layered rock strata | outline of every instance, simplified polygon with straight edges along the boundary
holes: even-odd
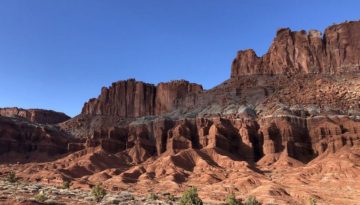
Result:
[[[109,152],[116,153],[128,150],[147,153],[142,157],[137,159],[138,162],[144,161],[151,156],[158,156],[164,153],[173,154],[186,149],[192,149],[215,148],[241,158],[249,163],[253,163],[265,156],[283,152],[293,158],[306,163],[313,159],[317,156],[327,151],[331,152],[335,152],[345,145],[352,146],[360,144],[360,122],[358,118],[338,115],[332,116],[302,117],[294,115],[273,115],[257,119],[250,116],[239,118],[228,117],[200,118],[191,118],[180,120],[161,119],[151,120],[140,124],[132,123],[118,127],[108,126],[93,129],[93,133],[86,139],[76,146],[82,148],[100,146]],[[75,120],[82,121],[80,118]]]
[[[61,131],[56,127],[48,125],[42,125],[31,123],[23,119],[4,117],[0,117],[0,148],[1,162],[19,162],[31,160],[39,161],[47,160],[68,152],[68,145],[71,140],[71,136]],[[14,154],[10,157],[6,157],[6,154]]]
[[[171,111],[177,108],[193,106],[196,102],[196,94],[203,91],[202,86],[184,81],[172,81],[168,83],[161,83],[156,86],[152,84],[148,84],[131,79],[126,81],[121,81],[114,83],[108,88],[103,87],[100,96],[96,99],[94,98],[89,100],[84,106],[82,110],[82,114],[112,115],[131,118],[152,115],[160,115]],[[193,96],[193,98],[189,100],[188,96]]]
[[[235,78],[246,75],[265,74],[295,74],[302,73],[306,74],[313,73],[332,74],[350,72],[356,72],[360,71],[360,21],[354,21],[331,26],[325,29],[324,36],[317,30],[303,31],[291,31],[289,28],[279,29],[268,52],[263,57],[258,57],[255,52],[251,49],[239,51],[232,64],[231,73],[231,78]]]
[[[66,121],[66,120],[70,119],[70,117],[63,113],[50,110],[34,109],[24,109],[13,107],[15,108],[0,108],[0,116],[13,117],[17,117],[26,119],[31,122],[35,123],[46,124],[54,124]]]

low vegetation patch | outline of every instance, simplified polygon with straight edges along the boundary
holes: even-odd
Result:
[[[236,198],[234,194],[229,194],[231,195],[228,195],[226,199],[226,203],[224,204],[229,205],[242,205],[242,203],[238,200]]]
[[[62,186],[63,189],[69,189],[72,184],[71,183],[69,180],[64,180]]]
[[[171,202],[175,202],[176,201],[176,197],[172,194],[169,194],[167,197],[167,201]]]
[[[244,201],[244,205],[261,205],[261,203],[255,198],[257,197],[251,196],[250,196]]]
[[[93,196],[96,202],[98,202],[102,201],[102,200],[106,195],[107,193],[105,189],[103,188],[98,184],[99,185],[94,186],[92,189],[91,193]]]
[[[198,195],[197,190],[195,187],[192,187],[183,193],[183,194],[180,199],[180,205],[202,205],[203,203],[201,199],[200,199]]]
[[[42,191],[39,192],[39,193],[34,196],[34,199],[37,201],[42,203],[46,201],[48,198],[44,192]]]
[[[309,205],[317,205],[316,199],[312,198],[310,198],[309,201]]]
[[[148,198],[151,200],[157,200],[160,198],[154,193],[150,193]]]
[[[8,173],[6,177],[6,181],[11,182],[9,183],[14,183],[18,181],[16,180],[18,180],[14,171],[12,171]]]

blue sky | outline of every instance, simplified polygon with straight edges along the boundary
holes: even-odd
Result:
[[[238,50],[253,48],[259,56],[266,52],[278,28],[289,27],[294,30],[307,29],[317,29],[322,31],[327,26],[347,20],[359,20],[360,1],[333,0],[305,1],[265,0],[261,1],[219,0],[96,0],[0,0],[0,107],[16,106],[26,108],[42,108],[62,111],[73,117],[80,112],[84,102],[93,97],[97,97],[102,86],[109,86],[112,82],[130,78],[153,83],[178,79],[184,79],[201,84],[208,89],[227,79],[230,74],[230,65]]]

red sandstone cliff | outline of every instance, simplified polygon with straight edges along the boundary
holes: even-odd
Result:
[[[252,163],[260,159],[267,162],[276,154],[284,153],[293,158],[303,162],[308,162],[326,151],[334,152],[345,146],[359,145],[360,137],[360,123],[355,117],[343,116],[331,116],[301,117],[294,115],[274,115],[257,119],[248,116],[241,118],[224,117],[204,118],[188,118],[180,120],[161,119],[144,121],[140,123],[131,123],[120,125],[108,124],[94,125],[88,129],[89,133],[84,135],[83,140],[69,146],[82,148],[100,146],[109,152],[114,153],[133,149],[138,151],[142,150],[146,152],[145,156],[136,159],[137,162],[141,162],[152,156],[158,156],[165,152],[173,154],[189,148],[199,149],[208,148],[216,148],[235,155],[248,162]],[[78,128],[73,125],[84,126],[78,123],[94,124],[93,120],[83,116],[78,116],[62,126],[71,133]],[[94,120],[99,123],[100,119]]]
[[[44,125],[30,122],[21,118],[6,117],[0,116],[0,162],[2,163],[6,162],[31,161],[46,161],[58,155],[66,153],[68,150],[68,144],[72,137],[61,131],[53,125]],[[6,154],[12,154],[10,156]]]
[[[349,72],[360,71],[360,20],[353,22],[348,22],[328,27],[322,36],[320,32],[315,30],[294,32],[287,28],[278,30],[275,38],[268,52],[263,57],[258,57],[254,51],[250,49],[243,51],[239,51],[235,59],[232,64],[231,77],[234,78],[245,75],[262,74],[279,74],[316,73],[331,74]]]
[[[277,34],[269,50],[264,56],[260,57],[256,56],[255,52],[251,49],[239,52],[232,65],[230,83],[234,83],[240,76],[248,76],[260,74],[289,74],[293,75],[316,74],[323,74],[330,75],[360,71],[360,21],[348,22],[328,27],[322,36],[320,32],[315,30],[294,32],[287,28],[278,30]],[[217,87],[229,87],[221,92],[216,88],[205,92],[200,85],[195,84],[184,81],[174,81],[157,85],[148,84],[131,79],[126,81],[121,81],[114,83],[108,88],[103,88],[98,98],[91,99],[84,105],[81,114],[104,115],[110,115],[124,117],[137,117],[153,115],[157,116],[175,111],[194,109],[210,105],[214,107],[208,107],[214,113],[219,112],[219,106],[226,106],[228,102],[254,104],[258,103],[269,95],[275,90],[279,90],[279,87],[270,86],[266,85],[254,87],[249,86],[248,82],[243,82],[241,86],[230,86],[225,83]],[[240,95],[247,98],[248,103],[242,99],[235,99]],[[237,95],[235,98],[229,97],[233,92]],[[254,78],[248,80],[252,81],[257,80]],[[259,91],[263,92],[261,97]],[[358,107],[356,104],[351,107]]]
[[[137,117],[147,115],[153,115],[155,110],[155,106],[156,88],[154,85],[136,81],[132,79],[125,81],[121,81],[114,83],[108,88],[103,87],[100,95],[97,100],[94,98],[89,100],[84,106],[82,112],[84,114],[94,114],[113,115],[125,117]]]
[[[0,116],[13,117],[18,117],[26,119],[31,122],[45,124],[54,124],[66,121],[66,120],[70,119],[70,117],[63,113],[53,111],[49,110],[35,109],[24,109],[18,108],[14,107],[16,108],[0,108]]]
[[[123,117],[138,117],[152,115],[160,115],[171,111],[176,108],[193,106],[196,102],[196,94],[203,91],[202,86],[186,81],[173,81],[166,83],[161,83],[156,86],[151,84],[148,84],[131,79],[126,81],[121,81],[114,83],[108,88],[103,87],[100,96],[96,99],[94,98],[89,100],[84,106],[82,110],[82,114],[113,115]],[[191,101],[187,97],[189,96],[194,96]]]

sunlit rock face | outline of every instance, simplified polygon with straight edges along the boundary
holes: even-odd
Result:
[[[356,21],[331,26],[326,29],[323,36],[319,31],[312,30],[308,31],[291,31],[289,28],[279,29],[268,52],[263,57],[258,57],[253,50],[239,51],[232,64],[231,78],[236,78],[244,75],[263,74],[292,74],[303,73],[307,74],[312,73],[333,74],[360,71],[360,22]]]
[[[97,99],[91,99],[83,106],[82,114],[113,115],[124,117],[138,117],[152,115],[160,115],[171,111],[180,107],[192,106],[196,103],[196,99],[190,101],[185,98],[190,95],[194,95],[202,91],[202,86],[184,81],[173,81],[166,83],[161,83],[157,86],[137,81],[132,79],[125,81],[121,81],[114,83],[108,88],[103,88],[100,95]]]

